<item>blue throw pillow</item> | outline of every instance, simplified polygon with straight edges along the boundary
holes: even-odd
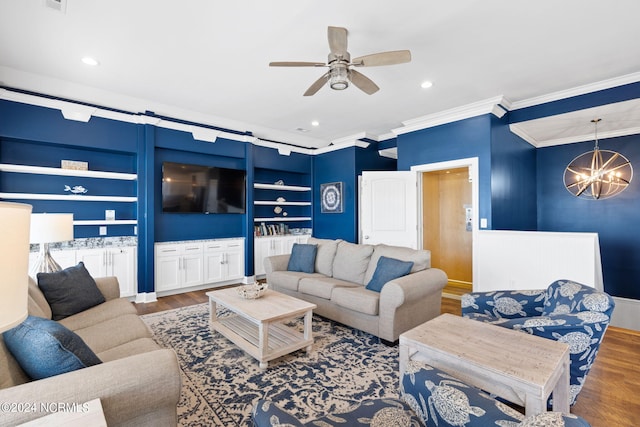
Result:
[[[387,282],[399,277],[407,275],[411,270],[414,263],[409,261],[402,261],[397,259],[380,256],[374,274],[365,288],[373,291],[380,292],[382,288]]]
[[[53,320],[60,320],[105,302],[105,299],[94,280],[89,273],[81,261],[79,264],[57,272],[51,273],[37,273],[38,286],[42,291],[51,308]]]
[[[302,244],[294,243],[288,264],[287,270],[299,272],[312,273],[315,271],[315,261],[317,250],[317,245],[307,244]]]
[[[26,320],[19,325],[3,333],[4,343],[20,366],[31,379],[36,380],[53,376],[102,363],[101,361],[77,334],[55,321],[34,316],[28,316]]]

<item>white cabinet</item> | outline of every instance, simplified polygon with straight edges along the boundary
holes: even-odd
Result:
[[[77,265],[79,262],[83,262],[85,267],[92,277],[117,276],[120,288],[120,296],[125,297],[132,296],[137,293],[137,248],[132,246],[130,247],[96,248],[92,249],[78,249],[52,250],[51,254],[55,261],[59,264],[62,269]],[[34,264],[38,256],[38,252],[32,252],[30,255],[30,266]]]
[[[82,261],[92,277],[98,277],[113,276],[117,277],[120,288],[120,296],[125,297],[136,295],[137,289],[137,249],[134,247],[117,247],[113,248],[80,249],[76,251],[76,263]]]
[[[204,283],[213,283],[242,278],[244,275],[244,241],[241,239],[223,240],[209,241],[204,244]]]
[[[265,275],[266,273],[264,266],[264,259],[271,256],[286,254],[290,254],[294,243],[306,243],[309,237],[308,235],[285,235],[283,236],[257,237],[254,241],[254,274],[257,276]]]
[[[204,283],[203,242],[187,242],[185,243],[156,244],[155,253],[155,290],[160,291],[171,290],[200,285]]]

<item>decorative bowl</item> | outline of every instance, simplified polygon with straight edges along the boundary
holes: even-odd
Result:
[[[268,288],[268,283],[256,283],[240,286],[235,288],[239,296],[245,299],[255,299],[259,298],[264,295]]]

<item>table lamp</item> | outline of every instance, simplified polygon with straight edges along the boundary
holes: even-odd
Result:
[[[30,242],[40,244],[40,250],[38,258],[30,272],[31,276],[35,278],[38,272],[54,272],[62,270],[57,262],[53,259],[49,251],[49,243],[73,240],[73,214],[53,213],[31,214]]]
[[[13,328],[26,319],[28,312],[28,269],[30,221],[32,206],[27,204],[0,202],[0,278],[0,332]]]

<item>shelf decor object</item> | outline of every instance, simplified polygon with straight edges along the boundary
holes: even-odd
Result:
[[[2,278],[0,282],[0,333],[16,326],[26,319],[28,312],[28,268],[30,219],[32,206],[27,204],[4,202],[0,202],[0,274]]]
[[[320,188],[321,206],[321,213],[343,213],[343,182],[334,182],[330,183],[321,184]]]
[[[597,129],[600,118],[591,121],[595,126],[595,146],[594,150],[583,154],[573,159],[566,168],[564,175],[564,185],[568,191],[577,197],[597,200],[610,198],[624,191],[631,182],[633,175],[633,168],[628,159],[621,154],[613,151],[599,149]]]
[[[38,258],[32,268],[30,274],[34,279],[39,272],[51,272],[60,271],[61,269],[57,262],[53,259],[49,251],[49,243],[73,240],[74,236],[73,231],[73,214],[61,213],[40,213],[42,214],[31,214],[30,242],[40,244],[40,250]]]

